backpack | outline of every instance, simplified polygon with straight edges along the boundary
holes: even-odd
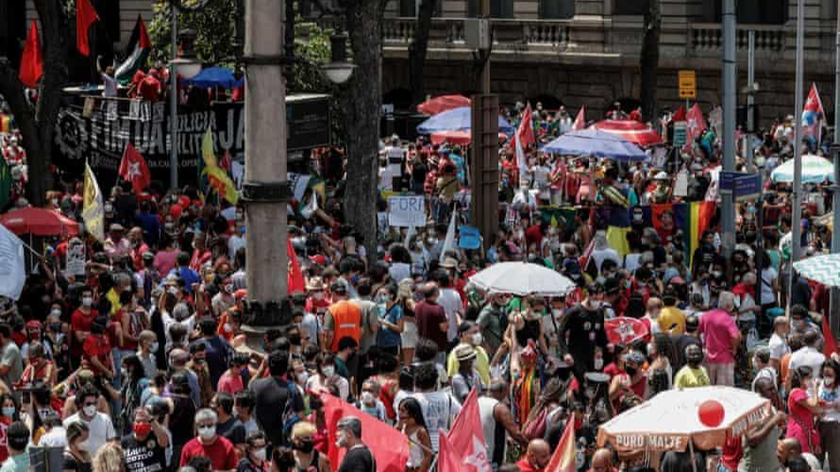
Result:
[[[289,391],[289,396],[281,416],[283,427],[283,434],[282,445],[289,447],[291,446],[291,432],[294,425],[300,421],[300,419],[294,407],[295,401],[299,398],[300,394],[294,382],[288,381],[286,386]]]

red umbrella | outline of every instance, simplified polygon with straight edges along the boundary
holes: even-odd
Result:
[[[451,109],[463,107],[471,105],[471,100],[468,98],[461,95],[445,95],[433,98],[417,106],[417,110],[421,113],[432,116]]]
[[[639,146],[645,147],[664,143],[661,136],[655,131],[643,123],[633,120],[604,120],[593,124],[596,129],[615,134]]]
[[[648,333],[648,329],[646,325],[638,319],[627,317],[618,317],[604,321],[604,326],[609,342],[613,344],[626,346],[638,339],[645,337]]]
[[[471,142],[471,131],[467,130],[468,131],[445,131],[433,133],[431,135],[431,142],[434,144],[441,144],[445,142],[455,145],[469,145]],[[499,132],[499,136],[500,140],[506,140],[507,136],[503,133]]]
[[[55,211],[41,208],[27,207],[11,211],[0,217],[0,223],[16,235],[27,234],[31,234],[37,236],[53,236],[65,234],[69,236],[75,236],[79,234],[79,224]]]

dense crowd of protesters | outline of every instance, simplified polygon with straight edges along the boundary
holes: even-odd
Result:
[[[730,260],[724,257],[719,213],[714,215],[691,252],[691,236],[673,225],[653,225],[641,209],[656,204],[693,202],[715,197],[713,173],[720,163],[720,140],[710,128],[684,151],[667,146],[635,164],[581,156],[554,156],[527,149],[527,169],[519,169],[513,143],[506,140],[500,149],[500,229],[483,236],[486,249],[462,249],[445,243],[450,213],[469,207],[469,147],[387,137],[382,143],[380,190],[426,195],[429,224],[410,231],[381,224],[376,254],[369,254],[358,230],[345,224],[344,200],[353,196],[343,177],[348,161],[336,149],[313,153],[310,172],[326,181],[326,190],[311,215],[297,207],[289,217],[290,235],[305,277],[305,290],[292,295],[292,323],[253,337],[244,327],[247,294],[244,209],[201,199],[195,188],[135,192],[128,181],[114,187],[105,205],[107,236],[103,242],[84,236],[87,258],[85,276],[64,275],[70,238],[49,239],[18,301],[4,300],[0,312],[0,461],[6,461],[0,471],[25,470],[31,446],[63,447],[64,470],[131,471],[185,470],[371,471],[376,452],[363,445],[360,419],[347,416],[337,426],[337,444],[348,451],[341,464],[331,464],[324,397],[333,395],[403,432],[409,439],[408,472],[426,472],[435,465],[441,430],[449,430],[470,390],[477,389],[485,442],[494,470],[543,471],[568,422],[573,422],[577,439],[577,470],[692,470],[684,453],[639,458],[596,447],[597,426],[665,390],[724,384],[752,390],[773,402],[775,417],[712,451],[697,451],[697,470],[706,470],[708,462],[725,471],[840,470],[840,410],[837,357],[824,355],[821,317],[828,314],[827,289],[790,272],[790,247],[780,244],[791,228],[790,185],[767,182],[763,207],[752,201],[737,204],[737,244]],[[503,261],[526,261],[555,269],[576,283],[574,292],[549,298],[480,292],[469,283],[473,273]],[[738,158],[738,169],[766,174],[792,156],[791,118],[777,122],[763,134],[753,159]],[[826,184],[807,184],[801,245],[808,255],[825,251],[828,232],[818,218],[832,208]],[[567,110],[546,111],[537,103],[533,120],[539,146],[572,128]],[[81,221],[82,184],[64,179],[49,195],[48,207]],[[625,345],[608,342],[604,320],[622,316],[641,319],[648,332]],[[674,191],[680,171],[687,177],[685,192]],[[504,112],[518,126],[522,106]],[[668,136],[668,117],[654,125]],[[625,117],[618,107],[610,115]]]

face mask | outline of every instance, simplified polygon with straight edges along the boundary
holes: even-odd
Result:
[[[223,328],[224,332],[229,333],[233,331],[233,330],[232,326],[228,323],[223,324]]]
[[[722,276],[723,275],[721,271],[712,271],[711,274],[713,277],[718,278]]]
[[[604,363],[603,357],[596,357],[594,360],[594,364],[593,366],[596,371],[600,371],[603,367],[603,363]]]
[[[305,385],[308,379],[308,373],[304,372],[299,374],[295,377],[299,385]]]
[[[152,427],[150,423],[144,422],[138,422],[133,425],[133,430],[135,434],[139,437],[144,438],[151,432]]]
[[[371,405],[375,402],[375,398],[372,392],[368,391],[364,391],[361,395],[361,399],[362,403],[367,405]]]
[[[313,294],[313,298],[316,300],[320,301],[324,299],[324,293],[322,292],[316,292]]]
[[[603,303],[599,300],[589,300],[589,305],[592,309],[597,310],[601,308],[602,304]]]
[[[8,418],[12,418],[15,413],[15,407],[11,406],[13,407],[3,407],[2,410],[2,415]]]
[[[482,344],[483,338],[481,333],[479,332],[478,332],[471,335],[471,343],[476,346]]]
[[[216,426],[206,426],[198,428],[198,433],[201,439],[207,440],[211,439],[215,436],[216,432]]]
[[[793,320],[792,325],[798,330],[802,330],[802,328],[804,328],[806,324],[805,320]]]
[[[53,309],[50,313],[50,315],[60,317],[62,312],[61,311],[60,309]]]
[[[702,362],[702,356],[691,356],[693,357],[688,357],[687,360],[688,364],[695,368]]]
[[[824,377],[823,380],[825,385],[828,386],[833,386],[835,381],[834,377]],[[6,408],[3,409],[4,413],[4,416],[12,416],[5,413]]]
[[[295,441],[294,448],[304,453],[311,453],[314,449],[314,442],[311,440],[306,440],[302,441]]]
[[[637,373],[638,369],[634,367],[626,367],[625,370],[628,375],[632,377],[633,376]]]
[[[252,451],[252,453],[253,457],[257,459],[258,461],[262,462],[266,460],[266,448],[262,448]]]
[[[82,305],[85,307],[91,307],[93,303],[93,298],[91,297],[84,297],[82,300]]]
[[[323,375],[326,377],[331,377],[335,374],[335,370],[334,366],[326,366],[322,368]]]
[[[150,350],[153,352],[157,352],[159,349],[159,343],[156,341],[152,343]]]
[[[90,405],[83,407],[82,411],[83,411],[84,415],[88,417],[93,417],[96,413],[97,410],[96,405]]]

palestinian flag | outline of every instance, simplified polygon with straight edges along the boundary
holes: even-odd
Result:
[[[115,73],[115,77],[118,82],[123,85],[131,81],[134,75],[145,63],[151,51],[151,44],[145,24],[141,16],[139,14],[137,22],[133,31],[126,49],[123,62],[119,65]]]

